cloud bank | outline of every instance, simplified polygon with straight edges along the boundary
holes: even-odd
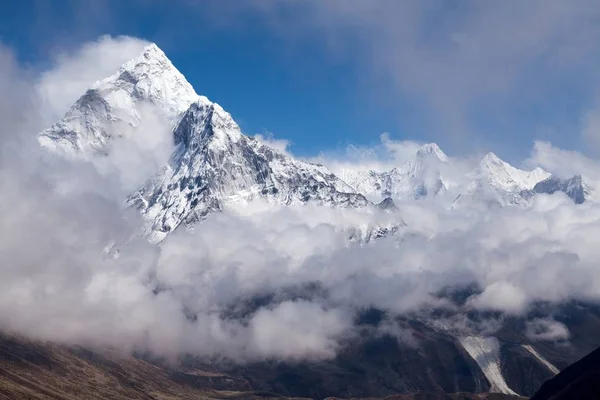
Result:
[[[130,178],[131,164],[115,162],[109,171],[95,163],[62,159],[41,151],[34,138],[48,114],[64,107],[64,97],[48,107],[49,91],[65,79],[63,72],[91,64],[108,49],[115,49],[115,60],[130,56],[141,42],[133,39],[102,38],[43,74],[32,76],[20,68],[6,48],[0,50],[0,116],[0,189],[0,254],[2,275],[0,282],[0,328],[58,342],[115,347],[125,351],[148,350],[160,355],[188,353],[240,360],[330,358],[358,329],[353,322],[358,312],[372,307],[386,311],[393,316],[419,312],[431,306],[460,314],[466,311],[494,311],[513,316],[525,315],[536,303],[559,304],[568,300],[600,301],[600,252],[595,239],[600,233],[600,206],[592,202],[577,206],[565,196],[537,196],[532,207],[495,209],[483,214],[453,212],[420,202],[404,205],[399,213],[408,226],[398,235],[364,245],[348,242],[348,229],[396,217],[373,211],[343,210],[315,207],[267,207],[258,203],[247,207],[235,207],[212,216],[193,231],[178,230],[158,247],[138,237],[140,226],[136,212],[123,207],[122,193],[139,179]],[[579,165],[592,175],[595,161],[541,142],[535,144],[530,162],[554,166],[558,172]],[[536,321],[524,332],[539,341],[569,337],[560,324]],[[384,135],[381,146],[389,153],[385,166],[396,163],[412,151],[414,142],[395,143]],[[449,287],[477,287],[464,304],[439,294]],[[412,341],[391,319],[379,333],[396,332],[399,340]],[[127,160],[141,149],[121,146],[119,160]],[[336,160],[356,167],[365,165],[363,158]],[[377,149],[363,149],[372,162],[379,162]],[[468,324],[457,324],[455,328],[469,331]],[[169,135],[159,129],[155,135]],[[286,142],[274,142],[285,148]]]

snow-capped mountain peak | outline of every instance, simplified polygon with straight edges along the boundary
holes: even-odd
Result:
[[[529,190],[533,188],[535,184],[551,175],[540,168],[529,171],[521,170],[514,167],[502,160],[493,153],[490,152],[484,156],[480,163],[478,168],[475,172],[476,179],[485,179],[493,187],[509,191],[514,191]]]
[[[471,182],[467,185],[466,189],[457,196],[451,207],[455,208],[465,203],[472,204],[495,205],[525,205],[528,203],[527,196],[523,196],[524,192],[531,191],[536,184],[550,176],[549,173],[539,168],[529,171],[516,168],[501,159],[493,153],[490,152],[484,156],[477,167],[471,174]]]
[[[443,162],[447,162],[448,158],[446,154],[441,150],[437,144],[433,143],[429,143],[423,145],[418,149],[416,154],[416,158],[421,158],[428,157],[433,155]]]
[[[199,97],[192,87],[161,50],[154,44],[147,45],[141,54],[122,65],[115,74],[92,84],[83,96],[70,108],[62,119],[39,135],[39,142],[49,149],[65,151],[78,156],[86,156],[105,152],[107,145],[112,138],[121,136],[132,127],[136,127],[149,114],[164,121],[165,126],[172,125],[183,112]]]
[[[197,100],[198,96],[191,85],[172,63],[165,54],[155,43],[146,46],[140,56],[125,63],[116,74],[101,81],[95,85],[95,89],[106,87],[110,89],[113,85],[124,85],[130,92],[133,97],[143,101],[149,101],[155,104],[160,104],[170,116],[177,115],[185,111],[191,103]],[[125,83],[132,83],[131,87]]]
[[[532,190],[522,193],[526,197],[530,197],[537,193],[552,194],[556,192],[563,192],[573,200],[577,205],[594,198],[594,192],[590,186],[584,182],[581,175],[576,175],[567,179],[562,179],[556,175],[552,175],[547,178],[537,183]]]
[[[387,197],[399,199],[420,199],[436,194],[447,186],[443,182],[441,171],[449,159],[435,143],[430,143],[422,146],[417,150],[414,156],[402,164],[387,171],[356,171],[346,170],[340,172],[342,178],[357,191],[365,194],[375,201],[379,201]]]
[[[341,207],[366,207],[369,203],[365,197],[355,191],[325,167],[298,160],[263,144],[259,140],[244,135],[229,113],[225,112],[220,106],[203,97],[191,104],[181,118],[174,131],[176,149],[169,164],[153,179],[130,197],[129,202],[140,210],[149,222],[147,232],[153,241],[160,241],[169,233],[182,224],[189,225],[205,218],[209,213],[220,210],[229,205],[248,202],[257,197],[261,197],[274,204],[291,205],[313,202],[323,205]]]

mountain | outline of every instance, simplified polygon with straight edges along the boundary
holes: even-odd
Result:
[[[591,188],[583,182],[581,175],[576,175],[567,179],[562,179],[555,175],[552,175],[544,180],[537,183],[533,188],[531,192],[534,194],[537,193],[552,194],[558,192],[563,192],[573,200],[577,204],[581,204],[592,197],[593,195]]]
[[[115,74],[92,85],[67,112],[61,120],[41,133],[38,138],[41,145],[50,149],[62,151],[75,155],[84,156],[106,152],[106,147],[112,138],[120,136],[129,128],[138,126],[146,114],[158,114],[171,126],[198,96],[192,87],[166,56],[154,43],[145,48],[140,56],[125,63]]]
[[[104,400],[108,399],[119,400],[178,399],[182,400],[203,399],[222,399],[226,398],[245,399],[275,398],[282,397],[272,393],[261,393],[254,391],[247,380],[242,377],[229,376],[213,369],[201,368],[180,368],[164,365],[137,357],[120,354],[115,351],[95,351],[80,347],[58,345],[0,333],[0,398],[6,400],[63,400],[86,399]]]
[[[429,143],[419,148],[413,158],[387,172],[346,170],[340,171],[340,177],[358,192],[362,193],[369,197],[381,199],[388,197],[398,199],[421,199],[435,195],[446,188],[441,172],[449,159],[435,143]]]
[[[343,398],[382,398],[402,400],[515,400],[524,398],[493,393],[457,393],[447,394],[437,391],[403,394],[378,385],[377,377],[373,374],[371,382],[350,371],[328,371],[322,374],[324,382],[315,382],[314,373],[324,366],[312,365],[312,370],[296,366],[272,363],[265,368],[260,365],[239,366],[240,371],[227,371],[212,364],[203,364],[187,361],[166,363],[147,357],[125,355],[112,351],[92,350],[80,347],[58,345],[0,333],[0,398],[8,400],[39,400],[110,399],[114,400],[137,399],[230,399],[241,400],[280,399],[320,399],[333,395]],[[299,397],[291,392],[304,392],[307,396]],[[365,363],[364,367],[372,369],[376,364]],[[328,388],[325,381],[329,376],[332,387]],[[439,374],[439,368],[433,368],[432,373]],[[464,380],[460,372],[455,375],[460,380]],[[365,395],[372,386],[372,395]],[[309,384],[296,386],[296,382]],[[275,365],[279,372],[270,369]]]
[[[566,368],[556,376],[544,383],[537,393],[530,400],[568,400],[572,399],[587,400],[594,400],[600,398],[600,349],[597,349],[585,357]]]
[[[376,207],[386,212],[394,212],[398,210],[398,209],[394,202],[392,198],[388,197],[387,197],[375,206],[378,206]]]
[[[71,108],[62,119],[39,135],[39,142],[47,148],[82,157],[101,157],[109,152],[112,139],[130,134],[144,135],[146,127],[141,128],[144,121],[160,118],[165,124],[165,133],[170,132],[175,149],[168,163],[128,198],[128,204],[138,208],[148,221],[146,231],[154,241],[159,241],[179,226],[193,224],[215,211],[220,211],[235,203],[244,203],[259,197],[276,205],[296,205],[311,202],[327,206],[362,208],[372,204],[366,198],[381,199],[419,200],[448,192],[451,161],[435,143],[422,145],[410,160],[388,172],[343,170],[338,177],[324,166],[301,161],[243,134],[229,113],[217,104],[198,94],[158,47],[153,44],[146,47],[141,55],[127,62],[113,75],[94,84]],[[515,168],[489,153],[471,175],[471,183],[458,194],[452,208],[465,202],[487,205],[526,204],[525,191],[532,191],[537,183],[549,177],[543,170],[523,171]],[[355,229],[350,235],[355,238],[376,238],[395,233],[404,223],[376,225]],[[577,197],[578,193],[573,183],[560,183],[560,187]],[[555,190],[541,185],[537,190]],[[453,183],[452,194],[457,190],[457,184]]]
[[[84,157],[106,155],[111,140],[139,126],[143,119],[158,113],[171,128],[176,148],[167,165],[129,198],[128,203],[138,208],[149,221],[148,233],[156,240],[161,240],[182,223],[190,224],[202,219],[211,212],[221,210],[228,204],[248,201],[260,196],[275,204],[290,205],[312,202],[336,207],[364,207],[371,203],[323,166],[300,161],[265,145],[256,139],[244,135],[229,113],[196,92],[166,56],[154,43],[145,48],[140,56],[127,62],[113,75],[94,84],[71,108],[60,121],[39,135],[39,142],[45,147]]]
[[[532,190],[537,183],[549,177],[551,175],[540,168],[529,171],[518,169],[505,162],[494,154],[490,152],[482,159],[477,167],[471,174],[470,178],[471,182],[467,186],[465,190],[457,196],[453,203],[452,207],[457,207],[466,204],[484,204],[488,206],[525,205],[528,203],[526,198],[521,194],[525,191]]]
[[[149,232],[154,240],[161,240],[181,224],[192,224],[204,218],[211,212],[221,210],[228,204],[246,202],[259,197],[278,205],[294,205],[315,202],[323,205],[341,207],[364,207],[370,204],[364,196],[356,192],[324,166],[298,160],[263,144],[259,140],[244,135],[229,113],[225,112],[219,105],[202,96],[198,101],[194,102],[183,115],[174,131],[176,149],[168,165],[155,177],[129,198],[129,203],[138,208],[150,222]]]

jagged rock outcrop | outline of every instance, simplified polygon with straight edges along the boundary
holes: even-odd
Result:
[[[258,196],[279,205],[295,205],[313,202],[323,205],[339,207],[364,207],[370,204],[364,196],[358,193],[322,165],[313,164],[298,160],[265,145],[258,140],[244,135],[231,116],[218,105],[203,97],[192,105],[184,114],[174,131],[176,150],[169,163],[155,178],[130,197],[129,203],[138,208],[150,221],[149,231],[157,241],[183,223],[190,224],[201,220],[211,212],[223,209],[227,204],[250,201]]]

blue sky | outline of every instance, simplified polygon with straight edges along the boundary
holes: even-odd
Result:
[[[529,153],[534,140],[547,140],[558,146],[590,153],[596,153],[596,98],[600,87],[593,64],[600,60],[600,29],[595,22],[600,10],[592,1],[578,0],[567,3],[559,0],[519,2],[468,1],[460,2],[431,0],[419,1],[287,1],[253,0],[224,2],[208,1],[27,0],[6,3],[0,17],[0,40],[15,52],[20,62],[38,71],[48,67],[56,53],[73,49],[104,34],[129,35],[156,42],[199,92],[218,102],[235,117],[247,134],[268,132],[291,141],[293,153],[310,156],[322,150],[344,148],[347,144],[368,145],[378,143],[380,134],[387,131],[396,140],[436,141],[449,155],[492,150],[508,161],[523,160]]]

